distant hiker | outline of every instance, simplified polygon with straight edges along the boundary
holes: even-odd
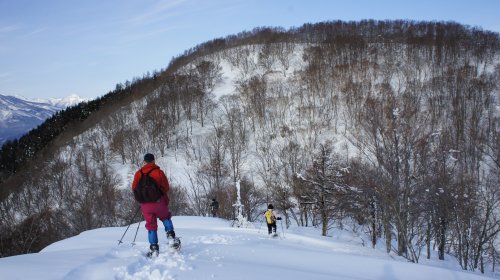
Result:
[[[274,208],[272,204],[269,204],[267,210],[264,215],[265,217],[268,229],[268,234],[270,235],[277,236],[276,229],[277,228],[276,224],[276,220],[281,220],[281,217],[277,217],[273,210]]]
[[[162,170],[155,163],[155,158],[153,154],[147,153],[144,157],[143,165],[135,174],[132,186],[136,200],[140,203],[142,213],[146,222],[145,226],[148,231],[148,238],[150,245],[150,251],[147,256],[158,255],[159,249],[157,231],[157,217],[161,220],[165,228],[167,239],[172,245],[176,249],[180,247],[180,240],[175,237],[175,233],[171,217],[171,213],[168,207],[169,203],[169,199],[167,194],[169,190],[169,184],[167,178]]]
[[[219,208],[219,204],[217,200],[214,198],[213,197],[211,204],[210,204],[212,216],[215,217],[217,217],[217,213]]]

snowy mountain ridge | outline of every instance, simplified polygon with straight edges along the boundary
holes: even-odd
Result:
[[[60,98],[50,98],[46,100],[42,99],[37,100],[37,102],[44,103],[48,103],[52,105],[57,107],[64,108],[76,105],[81,102],[84,102],[89,100],[85,98],[83,98],[75,94],[71,94],[71,95]]]
[[[86,100],[76,95],[72,95],[61,98],[53,98],[46,100],[40,99],[32,100],[20,97],[0,95],[0,145],[10,139],[16,139],[35,127],[40,124],[55,113],[67,107],[75,105]]]

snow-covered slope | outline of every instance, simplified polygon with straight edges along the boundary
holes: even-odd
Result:
[[[183,246],[180,253],[168,252],[164,246],[160,248],[160,256],[152,260],[144,257],[148,247],[146,232],[141,222],[135,246],[131,245],[138,224],[131,225],[120,246],[117,241],[125,231],[126,227],[104,228],[84,232],[77,236],[52,244],[39,253],[5,258],[0,259],[0,273],[3,279],[72,279],[227,279],[299,279],[385,279],[389,280],[402,279],[489,279],[483,276],[469,272],[464,272],[450,262],[438,263],[449,267],[438,267],[436,262],[430,261],[427,265],[409,263],[394,256],[388,256],[380,250],[363,247],[361,238],[348,234],[339,234],[339,230],[333,237],[318,237],[318,231],[311,228],[297,228],[283,231],[279,226],[280,237],[275,239],[268,238],[265,225],[255,223],[253,228],[233,228],[228,221],[214,218],[194,217],[173,217],[177,235],[182,238]],[[160,243],[165,242],[164,236],[160,234]]]
[[[72,95],[64,98],[45,100],[29,100],[12,96],[8,96],[0,95],[0,145],[10,139],[14,139],[19,137],[26,133],[40,124],[46,119],[56,112],[69,106],[75,105],[85,100],[75,95]]]

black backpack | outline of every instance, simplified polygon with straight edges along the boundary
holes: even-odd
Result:
[[[134,196],[137,202],[142,203],[152,202],[156,202],[160,199],[163,194],[160,188],[154,180],[154,179],[149,176],[150,173],[157,168],[153,168],[147,173],[143,173],[141,168],[141,177],[136,186],[134,190]]]

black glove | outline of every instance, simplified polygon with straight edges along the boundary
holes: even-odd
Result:
[[[283,219],[280,217],[275,218],[278,220],[279,220]]]

